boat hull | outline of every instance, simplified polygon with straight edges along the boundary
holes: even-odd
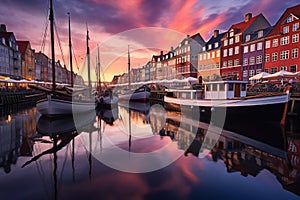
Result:
[[[97,98],[95,102],[96,104],[96,108],[109,108],[116,107],[118,103],[119,100],[118,97],[113,95],[112,97],[108,96],[100,97]]]
[[[196,111],[200,113],[199,117],[201,121],[207,122],[214,121],[214,123],[224,123],[224,119],[228,122],[232,120],[240,119],[242,118],[246,119],[250,119],[254,118],[259,119],[278,121],[281,119],[284,112],[285,105],[289,99],[289,95],[288,94],[284,95],[272,96],[255,98],[232,100],[194,100],[178,99],[171,97],[165,97],[164,105],[167,110],[172,110],[189,113],[192,113],[191,110]]]
[[[71,115],[74,113],[81,113],[88,112],[95,109],[95,106],[93,102],[75,102],[67,100],[60,99],[50,95],[47,95],[47,98],[39,101],[36,106],[39,113],[40,113],[49,117],[53,117],[63,115]]]
[[[149,91],[143,91],[139,92],[135,92],[127,94],[121,94],[119,95],[119,99],[125,101],[142,102],[147,102],[149,101],[150,93]]]

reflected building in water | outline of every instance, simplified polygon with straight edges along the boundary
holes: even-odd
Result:
[[[0,153],[1,157],[0,163],[0,167],[2,167],[7,174],[11,171],[11,165],[17,163],[18,156],[31,156],[33,147],[33,138],[36,131],[36,107],[25,106],[24,108],[17,106],[12,106],[10,107],[4,107],[0,108],[1,109],[0,132]]]

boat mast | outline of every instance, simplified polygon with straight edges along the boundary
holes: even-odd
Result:
[[[129,44],[128,47],[128,85],[130,89],[131,80],[130,71],[130,57],[129,48]]]
[[[55,90],[56,86],[55,73],[55,58],[54,41],[54,22],[53,5],[52,0],[50,0],[50,13],[49,17],[50,23],[51,41],[51,45],[52,61],[52,90]]]
[[[87,58],[88,74],[88,96],[90,99],[91,95],[91,84],[90,69],[90,53],[89,44],[88,42],[90,38],[89,39],[89,34],[88,27],[86,24],[87,30],[86,40],[87,50]]]
[[[70,18],[70,14],[68,11],[69,21],[69,46],[70,66],[71,75],[70,79],[71,83],[71,87],[75,86],[74,85],[73,74],[72,57],[72,50],[71,35],[71,31]]]
[[[97,84],[99,84],[99,88],[101,92],[101,75],[100,62],[100,58],[99,45],[98,46],[98,67],[97,65],[98,69],[98,77],[99,75],[98,79],[99,83]]]

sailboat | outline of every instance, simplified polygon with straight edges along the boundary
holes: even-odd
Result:
[[[149,101],[150,93],[150,88],[145,85],[142,86],[138,88],[133,91],[121,91],[119,95],[119,100],[128,101],[144,102],[148,102]],[[131,86],[130,65],[130,61],[129,44],[128,47],[128,87],[130,90]]]
[[[98,81],[97,94],[95,97],[96,108],[107,108],[116,107],[118,103],[118,98],[117,96],[113,94],[113,92],[111,88],[103,88],[102,86],[101,77],[100,60],[99,45],[98,47],[98,56],[97,71]]]
[[[36,108],[41,114],[49,116],[70,115],[74,113],[74,112],[78,113],[90,111],[95,109],[94,103],[88,99],[82,98],[85,97],[84,90],[80,91],[75,91],[73,87],[74,86],[72,65],[71,46],[70,14],[69,17],[69,39],[70,57],[71,79],[71,84],[72,88],[62,90],[56,85],[55,68],[55,63],[54,40],[54,22],[53,5],[52,0],[50,0],[50,14],[49,18],[50,22],[51,40],[52,65],[52,89],[48,89],[42,88],[39,86],[35,87],[47,93],[47,97],[37,102]],[[91,85],[89,83],[89,93],[88,97],[90,97],[90,89]]]

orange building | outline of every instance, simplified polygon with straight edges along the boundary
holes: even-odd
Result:
[[[18,47],[19,45],[19,50],[21,53],[21,74],[23,78],[30,80],[35,80],[36,75],[35,72],[35,65],[34,50],[31,49],[31,46],[29,41],[17,41]]]

